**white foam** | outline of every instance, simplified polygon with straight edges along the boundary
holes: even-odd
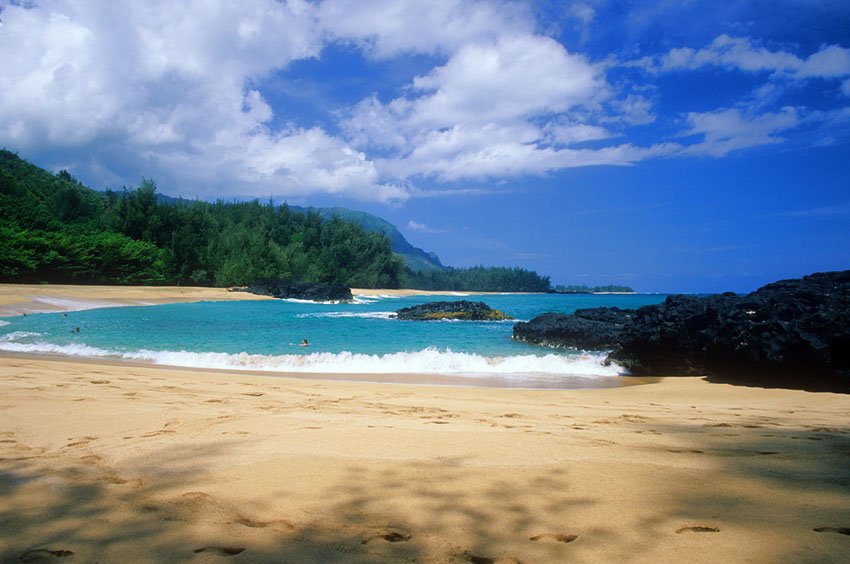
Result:
[[[17,332],[0,338],[0,350],[29,353],[56,354],[79,357],[108,357],[150,362],[155,364],[186,367],[299,373],[404,374],[501,375],[511,375],[519,378],[549,376],[609,377],[626,373],[623,368],[615,364],[604,364],[605,355],[588,353],[569,355],[549,354],[541,356],[519,355],[500,357],[487,357],[482,355],[429,348],[419,351],[372,355],[347,352],[273,355],[251,354],[244,352],[236,354],[213,352],[167,351],[142,350],[127,352],[111,351],[83,344],[21,343],[15,341],[28,337],[38,337],[39,333]]]
[[[110,351],[82,344],[59,345],[48,343],[24,343],[0,341],[0,350],[15,352],[33,353],[42,354],[55,354],[78,357],[120,357],[120,354]]]
[[[283,298],[282,301],[293,303],[306,304],[312,304],[327,305],[338,305],[343,302],[339,300],[321,301],[317,301],[304,299],[290,298]]]
[[[446,351],[429,348],[421,351],[393,353],[382,355],[355,354],[350,352],[274,355],[210,353],[202,353],[183,351],[150,351],[144,350],[122,354],[123,358],[177,366],[270,371],[279,372],[383,374],[391,373],[414,374],[496,374],[527,375],[543,374],[591,377],[598,376],[616,376],[625,372],[621,367],[614,364],[605,365],[603,354],[588,354],[566,355],[548,354],[543,356],[521,355],[494,358],[475,354]]]
[[[10,322],[2,320],[0,320],[0,327],[7,326],[11,324]]]
[[[22,339],[32,337],[37,337],[43,334],[35,332],[19,331],[14,332],[3,335],[0,335],[0,342],[4,343],[13,342]]]
[[[379,311],[377,312],[331,312],[311,313],[297,314],[296,318],[354,318],[377,319],[394,319],[397,313],[390,311]]]

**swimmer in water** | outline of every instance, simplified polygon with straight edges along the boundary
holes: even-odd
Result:
[[[303,339],[302,340],[301,345],[302,347],[306,347],[309,346],[309,343],[307,339],[305,338]]]

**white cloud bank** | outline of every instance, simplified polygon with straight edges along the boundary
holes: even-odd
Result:
[[[184,190],[200,187],[208,195],[245,195],[341,193],[366,199],[388,200],[405,196],[399,185],[380,181],[374,164],[362,153],[318,127],[271,129],[274,111],[252,84],[297,60],[319,56],[324,42],[315,21],[315,6],[301,0],[263,0],[243,4],[224,1],[103,3],[96,0],[71,2],[43,1],[30,8],[14,5],[3,5],[0,50],[6,57],[0,73],[0,143],[26,152],[47,146],[60,147],[85,146],[95,155],[107,145],[111,153],[120,144],[126,153],[140,155],[152,169],[165,173]]]
[[[446,0],[438,3],[392,0],[363,3],[352,0],[258,0],[242,4],[221,0],[100,2],[96,0],[42,0],[22,6],[0,1],[0,144],[24,153],[73,151],[88,158],[78,166],[106,181],[127,180],[111,164],[160,179],[170,192],[205,196],[305,196],[319,192],[387,203],[427,195],[476,192],[458,185],[467,180],[495,180],[589,165],[627,165],[651,158],[681,156],[721,157],[732,151],[782,142],[782,135],[812,119],[803,108],[725,108],[682,116],[686,129],[648,145],[629,140],[629,130],[656,122],[653,98],[608,80],[612,61],[595,62],[536,31],[536,24],[527,2]],[[334,113],[338,123],[302,124],[282,106],[272,106],[263,94],[263,81],[276,75],[284,80],[293,61],[319,59],[329,41],[356,46],[369,61],[378,62],[409,54],[425,54],[439,61],[430,71],[406,78],[394,97],[370,96]],[[749,39],[723,36],[702,49],[682,48],[632,64],[656,73],[690,71],[707,66],[767,73],[792,80],[834,80],[838,96],[850,96],[850,50],[832,44],[807,57],[761,47]],[[570,14],[588,28],[596,16],[588,3],[573,3]],[[415,187],[422,180],[446,184],[435,191]]]

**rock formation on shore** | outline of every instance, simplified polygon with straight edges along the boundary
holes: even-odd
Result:
[[[574,315],[543,314],[526,324],[518,323],[514,329],[514,338],[552,346],[611,350],[610,358],[623,365],[635,374],[679,375],[684,374],[791,374],[812,377],[850,374],[850,271],[811,274],[801,279],[785,280],[770,284],[744,296],[728,293],[705,297],[671,295],[663,303],[630,311],[607,308],[577,311]]]
[[[313,282],[298,282],[282,279],[270,279],[256,282],[250,285],[246,290],[252,293],[271,296],[283,299],[300,299],[316,301],[348,301],[354,299],[349,287],[339,284],[328,284]]]
[[[579,309],[573,314],[545,313],[526,323],[518,323],[514,326],[513,337],[527,342],[555,348],[574,348],[588,350],[603,350],[615,347],[626,324],[631,323],[633,312],[613,307],[605,308]]]
[[[485,302],[460,301],[440,301],[399,309],[396,313],[398,319],[405,320],[432,320],[451,319],[475,321],[495,321],[513,319],[499,310],[492,309]]]

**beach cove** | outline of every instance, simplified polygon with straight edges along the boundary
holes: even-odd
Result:
[[[847,462],[850,451],[850,396],[716,384],[700,378],[646,379],[646,384],[603,389],[529,390],[355,382],[228,371],[165,368],[107,360],[62,359],[1,353],[0,358],[0,560],[20,561],[73,557],[80,561],[220,561],[362,562],[745,561],[843,561],[850,546],[850,496]],[[116,289],[111,297],[92,289],[44,287],[66,300],[165,300],[229,298],[232,293],[213,289],[179,289],[164,297],[138,288]],[[32,299],[14,299],[20,309]],[[20,288],[2,291],[21,297]]]

